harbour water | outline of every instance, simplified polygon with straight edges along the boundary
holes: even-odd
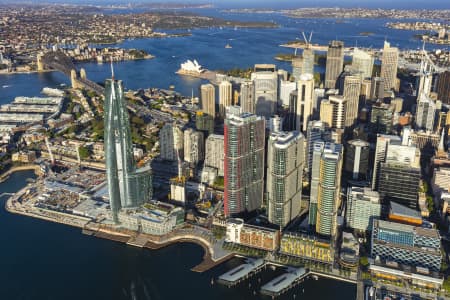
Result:
[[[191,244],[179,244],[156,251],[142,250],[118,243],[82,235],[79,229],[7,213],[2,206],[6,198],[2,197],[0,212],[0,280],[1,284],[0,299],[219,299],[257,299],[262,297],[254,290],[277,275],[268,269],[235,288],[230,289],[217,285],[211,286],[211,278],[215,278],[236,265],[237,261],[230,261],[208,272],[201,274],[189,271],[201,260],[203,255],[201,247]],[[192,88],[197,96],[201,80],[184,77],[174,74],[181,63],[188,59],[196,59],[209,70],[249,67],[256,63],[275,63],[281,68],[290,70],[289,63],[277,62],[272,58],[278,53],[290,53],[294,50],[279,48],[281,44],[301,36],[301,31],[314,31],[312,42],[322,44],[336,38],[344,40],[345,44],[381,48],[386,35],[393,44],[403,48],[420,48],[420,42],[412,39],[413,32],[392,30],[383,26],[388,20],[348,20],[338,24],[333,20],[301,20],[285,18],[278,15],[252,15],[253,20],[273,20],[282,25],[276,29],[252,29],[216,28],[192,30],[192,36],[178,38],[129,40],[117,46],[144,49],[157,57],[152,60],[133,61],[117,63],[115,67],[116,77],[124,80],[125,87],[132,89],[154,87],[167,88],[173,84],[176,90],[190,96]],[[15,96],[35,96],[44,86],[55,87],[70,83],[62,74],[55,72],[44,73],[0,75],[0,104],[11,102]],[[332,280],[321,279],[305,281],[279,299],[355,299],[357,286]],[[13,174],[6,182],[0,184],[0,193],[17,191],[26,184],[25,179],[34,176],[30,171]],[[79,65],[86,69],[89,78],[101,82],[110,75],[109,66],[91,63]],[[209,14],[229,18],[243,19],[243,15],[224,14],[212,9]],[[363,37],[358,34],[365,31],[374,32],[371,37]],[[232,48],[226,49],[225,44],[230,44]]]
[[[275,63],[280,68],[291,71],[290,63],[275,61],[274,56],[279,53],[293,53],[295,50],[280,47],[281,44],[298,39],[302,40],[302,31],[308,33],[313,31],[312,42],[319,44],[326,44],[331,40],[338,38],[344,41],[347,46],[382,48],[386,37],[394,45],[404,49],[416,49],[422,47],[421,41],[413,39],[414,32],[387,28],[385,24],[391,20],[381,19],[348,19],[338,22],[334,19],[297,19],[289,18],[276,14],[238,14],[224,13],[216,9],[195,11],[204,14],[228,19],[264,21],[273,21],[281,26],[277,29],[254,29],[216,28],[195,29],[191,31],[192,36],[160,39],[141,39],[127,40],[116,46],[121,47],[143,49],[156,56],[154,59],[122,62],[115,64],[116,77],[121,78],[124,82],[126,88],[135,89],[152,87],[167,88],[173,84],[176,90],[185,95],[191,95],[192,90],[198,96],[198,88],[203,80],[185,77],[175,74],[181,63],[189,59],[197,59],[201,65],[210,70],[229,69],[237,67],[244,68],[250,67],[257,63]],[[44,86],[56,87],[62,84],[68,84],[69,80],[58,72],[43,73],[0,75],[0,104],[9,103],[17,95],[30,96],[37,95]],[[88,77],[97,82],[103,82],[110,74],[110,64],[85,63],[78,66],[86,69]],[[372,32],[371,36],[360,36],[361,32]],[[439,48],[437,45],[427,45],[427,49]],[[231,50],[224,47],[228,44],[232,45]]]
[[[119,243],[83,235],[79,229],[22,216],[10,214],[4,210],[5,196],[0,201],[0,253],[2,258],[0,262],[0,299],[14,300],[19,299],[77,299],[90,300],[99,299],[124,300],[128,299],[137,300],[196,299],[200,300],[251,299],[260,299],[259,287],[280,273],[269,269],[262,272],[234,288],[227,288],[218,284],[211,285],[211,278],[215,278],[235,266],[240,261],[232,260],[204,273],[196,273],[189,270],[202,260],[203,251],[200,246],[192,244],[178,244],[156,251],[136,248]],[[336,291],[339,290],[340,299],[355,299],[356,285],[325,279],[315,280],[309,279],[278,299],[293,299],[294,293],[298,299],[308,299],[327,300],[336,299]],[[25,179],[35,177],[31,171],[14,173],[8,180],[0,184],[0,194],[18,191],[26,184]]]

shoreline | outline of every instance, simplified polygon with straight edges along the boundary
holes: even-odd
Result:
[[[32,164],[26,164],[28,165],[18,166],[12,167],[0,174],[0,184],[9,179],[9,176],[16,172],[22,171],[33,170],[37,176],[41,174],[40,166]]]
[[[58,72],[58,70],[48,69],[44,70],[39,70],[19,71],[12,71],[10,72],[0,71],[0,76],[5,75],[29,74],[42,73],[54,72]],[[154,59],[157,57],[155,56],[150,54],[144,57],[129,59],[123,59],[115,61],[113,59],[113,63],[126,62],[130,61],[149,60]],[[89,59],[91,60],[75,61],[75,65],[79,64],[92,63],[103,64],[108,63],[110,62],[105,61],[99,62],[95,59]]]
[[[92,219],[86,217],[36,208],[36,211],[32,211],[15,202],[15,198],[22,196],[28,188],[28,185],[20,190],[6,200],[5,205],[5,210],[10,213],[38,219],[45,221],[52,222],[81,229],[81,233],[87,235],[122,243],[139,248],[145,248],[151,250],[157,250],[179,243],[190,243],[199,245],[203,248],[204,254],[200,263],[191,268],[191,271],[203,273],[236,256],[236,253],[230,253],[222,257],[214,258],[214,250],[212,246],[206,239],[193,235],[178,233],[172,237],[162,236],[157,236],[125,230],[116,229],[107,225],[92,223]],[[22,206],[19,209],[18,205]]]

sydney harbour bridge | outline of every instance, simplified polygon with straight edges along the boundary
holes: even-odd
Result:
[[[71,79],[71,83],[73,88],[85,88],[89,90],[93,91],[101,95],[105,94],[104,93],[104,88],[98,84],[88,79],[87,78],[85,70],[82,67],[79,72],[76,67],[71,58],[67,56],[64,52],[60,50],[54,51],[49,51],[43,54],[39,54],[37,57],[37,65],[39,71],[43,71],[48,69],[52,69],[63,73]]]

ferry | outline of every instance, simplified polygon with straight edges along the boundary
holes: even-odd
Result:
[[[6,88],[10,87],[10,85],[3,85],[2,88]]]
[[[227,49],[231,49],[233,47],[229,44],[226,44],[225,48]]]

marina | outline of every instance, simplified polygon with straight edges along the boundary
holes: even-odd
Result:
[[[218,277],[218,282],[227,286],[230,287],[237,285],[237,284],[255,274],[264,268],[266,264],[263,259],[259,258],[258,259],[248,258],[245,263],[238,266],[225,273]]]

